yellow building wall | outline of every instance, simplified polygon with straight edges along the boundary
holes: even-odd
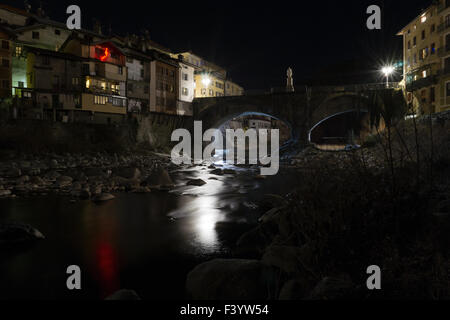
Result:
[[[89,111],[105,113],[120,114],[126,114],[126,107],[115,106],[111,103],[107,103],[103,105],[94,103],[94,94],[83,93],[82,96],[82,111]]]
[[[196,74],[194,77],[195,81],[195,98],[207,98],[211,97],[224,96],[224,92],[225,84],[224,80],[218,78],[211,75],[207,75],[210,80],[210,84],[206,87],[203,82],[204,75],[200,74]]]

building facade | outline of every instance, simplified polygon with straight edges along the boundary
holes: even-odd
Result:
[[[178,63],[179,67],[177,71],[178,85],[177,110],[177,115],[193,116],[193,110],[192,103],[194,98],[195,90],[195,69],[193,65],[179,58]]]
[[[230,80],[226,80],[225,82],[224,93],[225,96],[241,96],[244,94],[244,90],[242,87]]]
[[[127,111],[130,113],[148,113],[150,110],[150,60],[139,52],[128,48],[123,50],[126,55],[127,79],[127,92],[128,104]]]
[[[151,78],[152,80],[150,86],[150,111],[152,112],[169,114],[173,115],[177,115],[177,109],[178,83],[177,78],[178,66],[177,62],[173,60],[167,55],[153,51],[152,54],[153,59],[150,65]]]
[[[61,48],[63,52],[80,57],[82,61],[81,72],[81,80],[84,86],[81,98],[81,112],[78,117],[88,117],[90,121],[104,123],[123,122],[127,112],[126,84],[127,78],[126,58],[122,51],[112,43],[102,41],[92,42],[75,36],[68,39],[66,43]]]
[[[440,0],[435,2],[426,9],[417,17],[399,32],[403,39],[403,45],[404,49],[403,58],[403,83],[407,102],[412,106],[412,111],[417,114],[425,114],[450,110],[450,0]]]
[[[0,27],[0,99],[9,98],[12,94],[11,90],[12,86],[12,64],[13,36],[12,32],[6,28]]]

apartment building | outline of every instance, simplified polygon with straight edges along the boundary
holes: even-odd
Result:
[[[124,48],[123,51],[126,56],[127,78],[127,90],[126,94],[128,99],[128,106],[127,111],[130,113],[148,113],[150,110],[150,58],[137,50],[129,48]]]
[[[150,111],[153,112],[177,115],[177,109],[178,83],[177,79],[178,63],[172,59],[169,55],[163,54],[152,49],[148,54],[150,54],[152,58],[150,65],[150,76],[152,80],[150,84]]]
[[[89,117],[90,121],[104,123],[122,122],[125,118],[127,111],[126,85],[127,77],[126,58],[122,50],[109,41],[92,41],[84,39],[80,39],[77,35],[72,35],[61,48],[61,51],[82,58],[81,75],[81,80],[84,85],[81,97],[81,109],[82,113],[78,116]]]
[[[5,27],[0,26],[0,100],[11,96],[12,76],[12,57],[13,43],[14,35],[11,30]]]
[[[407,102],[411,104],[416,114],[425,114],[450,110],[450,0],[440,0],[434,2],[397,34],[403,36],[403,45],[404,49],[403,58],[403,83],[405,90]]]
[[[194,77],[195,83],[194,98],[204,98],[228,96],[238,95],[242,95],[244,91],[242,87],[233,82],[227,78],[227,71],[221,67],[204,59],[197,55],[190,52],[184,52],[177,54],[183,57],[184,61],[188,62],[194,66]]]
[[[244,89],[239,85],[230,80],[226,80],[225,82],[224,93],[225,96],[242,96],[244,93]]]

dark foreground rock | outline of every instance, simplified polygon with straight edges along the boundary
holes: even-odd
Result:
[[[141,300],[139,296],[134,290],[122,289],[115,292],[109,296],[104,299],[106,300]]]
[[[29,225],[24,224],[12,223],[6,224],[0,224],[0,246],[9,246],[25,244],[34,242],[38,240],[45,239],[44,235],[38,230]]]
[[[254,260],[230,259],[216,259],[200,264],[187,275],[186,287],[189,297],[193,299],[204,300],[236,300],[267,299],[267,285],[264,276],[264,267],[260,261]]]

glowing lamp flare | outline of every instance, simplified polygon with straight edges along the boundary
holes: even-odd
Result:
[[[385,76],[389,76],[391,74],[395,71],[395,68],[392,66],[385,66],[387,67],[383,67],[381,71],[382,71],[382,72]]]
[[[105,47],[104,54],[103,56],[100,56],[100,60],[102,61],[106,61],[106,60],[109,56],[110,52],[109,54],[109,50],[110,49],[106,48]]]
[[[211,80],[208,76],[204,76],[202,79],[202,84],[207,87],[208,86],[210,85],[211,81]]]

